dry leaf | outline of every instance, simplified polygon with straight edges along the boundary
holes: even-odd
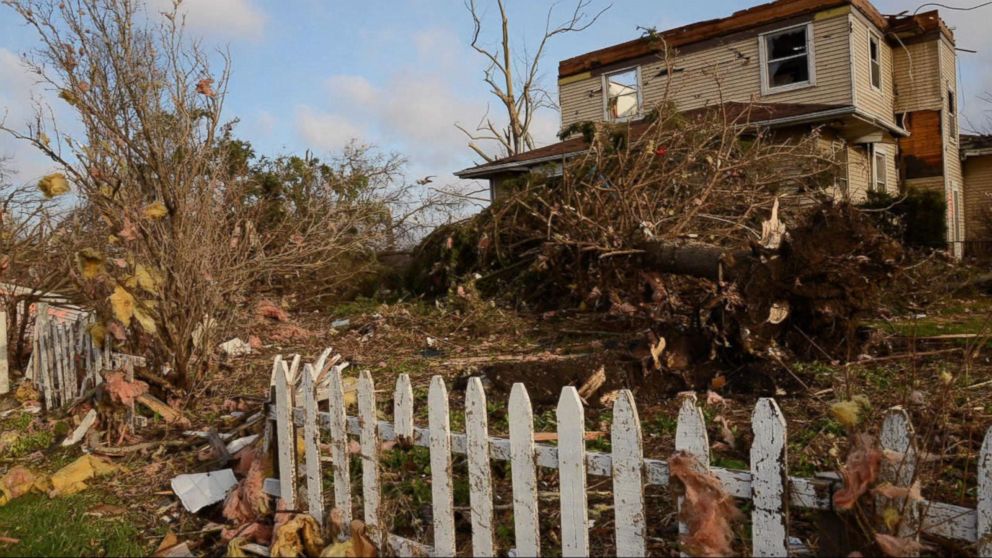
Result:
[[[81,274],[84,279],[93,279],[101,275],[104,271],[104,259],[102,255],[94,249],[87,248],[77,252],[76,256],[79,269]]]
[[[866,434],[859,434],[854,437],[852,446],[841,472],[844,482],[844,486],[834,494],[834,504],[836,508],[843,510],[851,509],[877,477],[883,456],[882,452],[874,446],[874,439]]]
[[[208,97],[214,97],[216,94],[212,87],[214,80],[211,78],[204,78],[199,81],[196,86],[196,92],[200,94],[204,95]]]
[[[49,199],[68,193],[70,189],[68,182],[62,173],[54,173],[43,177],[38,183],[38,189],[43,193],[45,197]]]
[[[874,536],[876,541],[883,553],[887,556],[894,557],[913,556],[918,555],[923,546],[919,541],[908,538],[901,538],[885,534],[877,533]]]
[[[861,407],[856,401],[842,401],[831,404],[830,411],[834,418],[842,425],[847,428],[854,428],[860,421],[860,413]]]
[[[887,482],[881,484],[873,489],[873,493],[886,498],[893,499],[907,498],[919,502],[923,500],[921,492],[921,486],[919,480],[913,482],[910,487],[895,486]]]
[[[731,523],[744,518],[718,479],[693,456],[685,452],[676,452],[668,461],[671,475],[680,481],[685,491],[683,506],[680,512],[680,519],[685,522],[689,532],[681,537],[681,541],[686,551],[695,556],[728,556],[733,554],[731,543],[733,535]]]
[[[144,218],[154,220],[164,218],[168,213],[166,206],[161,202],[153,202],[143,208],[142,213]]]

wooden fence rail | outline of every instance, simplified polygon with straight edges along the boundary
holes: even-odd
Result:
[[[535,444],[532,406],[524,384],[513,385],[509,400],[509,440],[488,435],[486,394],[478,378],[468,381],[465,398],[465,434],[451,432],[447,389],[441,376],[433,377],[428,394],[428,429],[413,425],[413,397],[409,377],[400,374],[395,383],[393,423],[378,419],[372,374],[362,371],[357,382],[357,416],[347,416],[342,376],[345,365],[327,359],[328,349],[316,364],[300,367],[299,356],[289,363],[276,356],[273,367],[275,439],[281,495],[291,509],[306,509],[321,521],[324,515],[320,442],[330,441],[335,506],[342,512],[347,527],[353,510],[348,436],[356,436],[361,449],[363,514],[372,540],[400,556],[454,556],[456,548],[453,494],[452,454],[467,455],[472,555],[495,556],[491,460],[510,461],[515,555],[538,556],[541,549],[537,468],[559,469],[562,555],[590,555],[586,476],[613,477],[616,552],[621,556],[644,556],[647,548],[645,486],[670,484],[667,461],[643,457],[642,430],[632,392],[623,390],[614,403],[610,453],[586,451],[583,404],[572,386],[563,388],[557,411],[558,446]],[[732,497],[751,500],[752,554],[759,556],[786,556],[789,552],[789,508],[833,510],[833,493],[840,488],[839,481],[788,476],[786,420],[773,398],[761,398],[752,413],[753,440],[748,471],[710,466],[705,420],[694,396],[686,396],[679,412],[675,448],[692,454],[717,477]],[[384,532],[379,464],[381,441],[401,440],[430,449],[433,539],[430,545]],[[890,534],[909,538],[925,533],[977,544],[977,554],[992,556],[992,435],[990,428],[982,446],[978,468],[978,510],[927,500],[897,502],[903,519]],[[907,487],[914,481],[916,460],[915,440],[908,414],[898,406],[885,413],[880,443],[890,456],[879,480]],[[296,501],[298,474],[295,443],[297,428],[303,428],[306,503]],[[329,412],[317,412],[322,387],[326,386]]]

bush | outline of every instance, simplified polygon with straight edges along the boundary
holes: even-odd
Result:
[[[892,237],[900,239],[908,246],[935,248],[944,248],[946,244],[946,203],[940,191],[911,188],[903,195],[899,196],[878,192],[869,192],[867,201],[861,204],[860,208],[874,215],[877,226]]]

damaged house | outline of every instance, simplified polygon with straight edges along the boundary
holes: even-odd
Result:
[[[748,124],[786,134],[801,134],[817,129],[824,145],[842,165],[834,188],[853,202],[863,201],[870,190],[895,194],[912,187],[942,191],[947,204],[947,242],[957,256],[964,255],[966,240],[978,239],[977,219],[966,223],[966,203],[981,196],[966,194],[958,120],[955,36],[935,10],[914,15],[883,15],[866,0],[778,0],[716,19],[665,31],[560,61],[558,76],[562,130],[584,122],[630,122],[632,129],[661,102],[672,102],[680,112],[715,107],[748,110]],[[457,172],[461,179],[488,179],[493,201],[505,194],[507,186],[536,168],[560,170],[562,162],[586,149],[585,140],[577,134],[557,143]]]

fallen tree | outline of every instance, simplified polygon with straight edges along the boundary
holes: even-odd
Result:
[[[790,353],[847,356],[857,349],[855,332],[860,319],[877,304],[877,289],[895,270],[902,253],[899,244],[878,230],[862,213],[826,192],[835,182],[835,164],[817,134],[782,136],[748,126],[750,111],[711,110],[685,115],[662,109],[646,124],[585,126],[589,150],[565,166],[560,177],[535,172],[506,187],[507,197],[469,221],[439,230],[425,240],[415,255],[415,281],[424,291],[439,294],[468,279],[487,295],[507,297],[540,311],[572,306],[631,318],[633,329],[648,323],[657,338],[668,338],[668,358],[655,367],[686,368],[702,360],[780,359]]]

